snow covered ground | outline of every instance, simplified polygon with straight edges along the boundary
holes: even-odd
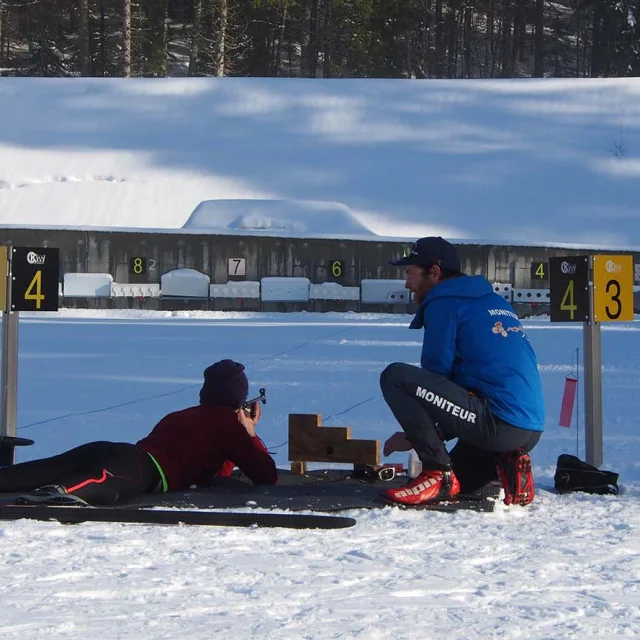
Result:
[[[0,225],[130,228],[272,235],[412,238],[436,233],[460,241],[508,242],[619,249],[640,247],[640,80],[389,81],[365,80],[316,81],[275,79],[55,80],[4,78],[0,86]],[[584,453],[583,426],[564,429],[557,426],[564,380],[582,343],[580,325],[553,325],[543,318],[524,323],[539,356],[547,406],[547,431],[533,454],[538,494],[530,508],[499,507],[495,513],[413,513],[390,509],[351,512],[358,526],[340,531],[166,527],[104,524],[0,523],[0,638],[207,639],[217,637],[287,639],[423,639],[518,638],[530,639],[638,637],[640,621],[640,464],[639,460],[640,359],[638,322],[603,327],[604,467],[620,473],[623,491],[618,497],[558,496],[552,490],[556,459],[560,453]],[[259,430],[282,468],[287,466],[287,414],[297,412],[322,413],[325,425],[351,426],[353,437],[383,439],[397,427],[379,392],[378,375],[390,361],[419,361],[421,333],[409,331],[407,315],[65,311],[23,317],[20,322],[18,434],[35,439],[36,445],[19,451],[19,460],[51,455],[91,439],[137,441],[167,412],[196,403],[204,367],[226,356],[245,362],[253,390],[266,386],[269,398]]]
[[[466,81],[328,80],[238,78],[140,79],[69,79],[3,78],[0,84],[0,225],[181,228],[199,207],[199,226],[218,231],[304,236],[350,235],[413,238],[428,234],[466,241],[576,245],[618,249],[640,245],[640,78]],[[323,216],[304,208],[291,215],[291,202],[303,200],[342,203],[342,222],[338,210]],[[282,201],[280,214],[264,203],[264,199]]]
[[[583,429],[557,427],[564,378],[571,370],[572,351],[582,347],[580,325],[553,325],[543,318],[524,323],[539,357],[547,406],[547,430],[533,456],[538,494],[530,508],[507,508],[501,504],[493,514],[403,512],[392,508],[346,512],[359,520],[355,528],[336,531],[168,527],[88,523],[74,526],[24,521],[0,524],[0,638],[111,638],[161,639],[210,637],[309,639],[523,638],[529,639],[638,637],[640,618],[640,471],[637,417],[640,412],[639,322],[603,327],[604,465],[620,473],[623,492],[620,496],[556,495],[552,488],[557,455],[577,452],[584,458]],[[134,441],[148,431],[163,414],[196,402],[203,369],[217,359],[230,356],[246,364],[252,392],[265,385],[269,398],[259,430],[282,468],[287,466],[286,428],[288,412],[322,413],[325,425],[352,426],[352,437],[384,439],[396,426],[379,392],[378,375],[390,361],[419,362],[421,332],[407,330],[409,316],[366,314],[266,314],[187,312],[66,311],[23,317],[20,322],[19,435],[35,439],[35,446],[20,450],[19,460],[49,455],[94,438]],[[405,453],[390,459],[405,462]]]

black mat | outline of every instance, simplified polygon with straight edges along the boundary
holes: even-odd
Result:
[[[146,494],[125,503],[108,508],[142,508],[154,506],[175,507],[193,509],[235,509],[244,507],[298,511],[334,512],[352,509],[373,509],[388,506],[382,495],[384,489],[401,486],[408,481],[407,475],[399,475],[391,481],[372,481],[353,477],[352,472],[340,470],[327,470],[311,471],[303,476],[297,476],[286,470],[279,470],[279,483],[274,486],[256,486],[240,475],[219,479],[210,487],[181,492],[174,492],[166,494]],[[501,487],[497,484],[491,484],[473,495],[461,496],[457,506],[449,504],[433,506],[433,510],[450,511],[465,507],[480,511],[492,511]],[[0,494],[0,505],[12,502],[16,494]]]

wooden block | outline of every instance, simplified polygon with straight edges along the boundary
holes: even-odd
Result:
[[[295,475],[299,475],[301,476],[306,474],[306,462],[302,461],[291,461],[291,472]]]
[[[289,461],[315,461],[314,456],[318,450],[349,438],[351,431],[347,428],[329,428],[321,426],[321,416],[317,414],[289,414]]]
[[[319,427],[322,423],[322,419],[320,414],[289,414],[289,429],[293,428],[308,427]]]
[[[325,457],[315,457],[313,456],[325,455],[338,445],[348,441],[348,430],[343,428],[319,427],[312,430],[291,430],[289,434],[289,460],[323,461]]]
[[[361,464],[379,464],[380,450],[380,443],[376,440],[350,440],[351,431],[349,427],[327,427],[321,426],[321,416],[317,414],[289,414],[289,460],[297,462],[302,461],[335,462]]]
[[[349,463],[367,465],[375,465],[379,464],[380,448],[379,441],[375,440],[352,440],[339,443],[325,448],[324,452],[319,452],[318,457],[313,458],[314,461]]]

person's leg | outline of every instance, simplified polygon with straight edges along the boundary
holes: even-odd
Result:
[[[508,505],[515,504],[526,506],[533,501],[535,494],[535,487],[532,472],[532,464],[529,453],[537,444],[541,436],[541,432],[528,432],[526,437],[520,437],[518,447],[498,455],[496,461],[496,471],[505,492],[504,502]]]
[[[542,434],[541,432],[530,431],[527,436],[524,442],[519,446],[524,452],[529,453],[533,450],[538,443]]]
[[[541,434],[517,428],[494,418],[485,399],[480,398],[440,375],[403,363],[395,363],[384,369],[380,379],[381,388],[385,399],[423,463],[423,474],[400,490],[387,490],[387,497],[393,501],[414,504],[453,497],[463,485],[466,493],[499,476],[495,464],[513,452],[532,450]],[[522,504],[533,499],[533,484],[530,472],[530,458],[522,456],[509,458],[509,465],[513,468],[516,480],[510,483],[518,488],[513,489],[514,500]],[[456,438],[464,444],[452,461],[445,447],[445,442]],[[505,491],[509,496],[509,489],[504,480]],[[462,477],[462,484],[458,478],[458,472]]]
[[[59,478],[70,473],[79,468],[86,468],[87,462],[93,460],[96,450],[100,450],[104,443],[98,442],[90,442],[55,456],[21,463],[0,469],[0,492],[11,492],[28,491],[44,485],[58,483]]]
[[[484,486],[490,482],[498,480],[497,465],[503,454],[521,450],[526,453],[530,452],[540,439],[540,432],[536,432],[520,429],[496,419],[496,428],[497,442],[493,442],[493,438],[487,439],[483,448],[472,445],[460,438],[450,453],[452,467],[460,483],[462,493],[470,493]]]
[[[459,439],[457,443],[450,452],[452,468],[460,484],[461,493],[471,493],[498,479],[496,467],[496,453],[483,450],[473,446]]]
[[[388,366],[381,374],[380,383],[383,395],[391,410],[413,446],[425,469],[445,470],[452,466],[444,442],[456,438],[463,438],[471,444],[478,444],[492,438],[495,433],[495,422],[485,402],[446,378],[423,369],[402,363],[395,363]]]
[[[74,495],[93,505],[110,504],[126,501],[139,494],[153,491],[159,480],[159,474],[149,455],[145,451],[133,444],[127,443],[114,443],[104,442],[100,448],[95,450],[93,460],[82,468],[75,469],[59,477],[57,483],[64,487],[66,493]]]
[[[46,485],[59,485],[65,493],[74,495],[91,504],[111,504],[117,501],[123,501],[143,492],[152,491],[159,480],[159,474],[149,455],[137,446],[129,443],[92,442],[53,457],[20,464],[0,470],[0,491],[9,492],[30,491]]]
[[[495,431],[495,422],[485,402],[444,377],[404,363],[395,363],[387,367],[381,375],[380,384],[385,399],[415,450],[422,463],[423,471],[418,477],[400,489],[388,489],[384,494],[391,502],[414,505],[435,501],[451,500],[461,491],[455,472],[451,471],[451,461],[444,442],[465,435],[472,440],[489,436]]]

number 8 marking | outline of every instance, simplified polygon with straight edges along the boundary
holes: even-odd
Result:
[[[138,275],[142,273],[143,269],[143,261],[141,257],[138,257],[134,258],[134,264],[133,269],[134,273]]]

